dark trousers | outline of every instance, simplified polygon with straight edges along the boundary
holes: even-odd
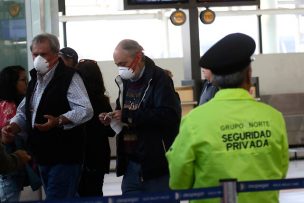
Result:
[[[51,165],[47,166],[43,165],[38,165],[42,180],[44,189],[46,194],[46,200],[53,200],[60,199],[78,197],[77,190],[81,172],[81,165],[79,164],[70,164],[62,165],[64,164],[59,164],[57,165]]]
[[[169,175],[165,175],[160,177],[144,181],[141,176],[142,172],[141,169],[141,165],[138,163],[130,161],[128,164],[127,170],[123,178],[121,187],[123,196],[124,195],[135,195],[149,192],[156,193],[160,193],[170,191],[169,184]],[[179,203],[179,201],[173,200],[174,201],[166,202],[167,203]]]
[[[103,190],[102,192],[103,187],[104,177],[105,173],[97,170],[92,170],[84,169],[82,173],[79,185],[78,192],[81,197],[88,197],[99,196],[103,196]]]

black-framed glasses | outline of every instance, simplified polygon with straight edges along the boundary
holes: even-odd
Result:
[[[90,62],[98,64],[97,63],[97,61],[90,59],[80,59],[78,63]]]

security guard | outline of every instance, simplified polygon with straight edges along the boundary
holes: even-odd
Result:
[[[205,104],[196,108],[183,118],[179,133],[170,149],[166,154],[169,162],[170,178],[170,188],[175,189],[185,189],[210,187],[219,185],[219,180],[235,178],[239,181],[268,180],[285,178],[288,167],[288,144],[285,123],[281,113],[268,105],[256,101],[249,93],[251,74],[251,57],[255,50],[256,45],[252,38],[242,33],[235,33],[226,36],[210,48],[200,59],[200,66],[209,68],[214,74],[213,82],[221,89],[212,100]],[[264,192],[238,193],[238,203],[270,203],[279,202],[278,191]],[[219,202],[219,198],[199,200],[194,202]]]

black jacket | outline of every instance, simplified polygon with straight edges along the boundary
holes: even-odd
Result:
[[[137,150],[141,157],[142,174],[144,179],[152,179],[163,175],[168,174],[168,165],[165,154],[173,142],[178,133],[181,116],[181,106],[179,98],[175,91],[172,79],[159,67],[149,58],[145,56],[145,69],[143,75],[142,75],[145,85],[144,91],[142,93],[142,102],[139,108],[134,113],[132,110],[132,117],[133,123],[138,139],[138,146],[141,146]],[[117,175],[123,175],[126,169],[128,158],[124,152],[124,141],[123,143],[124,129],[117,137]],[[122,80],[123,84],[123,89],[120,89],[119,93],[122,98],[118,98],[116,103],[118,108],[120,109],[125,97],[127,91],[129,80]],[[126,114],[131,113],[127,109],[123,109],[122,114],[122,120],[127,123],[128,121],[124,119]]]
[[[101,124],[99,120],[98,115],[103,112],[111,112],[112,110],[109,102],[105,103],[106,102],[100,100],[96,97],[90,97],[90,99],[94,112],[93,118],[85,123],[85,128],[86,136],[85,141],[86,145],[85,150],[85,158],[84,165],[87,170],[97,171],[101,173],[108,173],[110,166],[110,151],[109,138],[115,135],[114,131],[112,130],[110,126],[105,126]],[[90,93],[88,89],[87,90],[90,96]]]
[[[29,134],[28,141],[29,149],[33,154],[38,164],[65,164],[82,163],[83,159],[83,151],[84,135],[83,126],[80,125],[68,130],[64,130],[63,128],[54,128],[46,132],[42,132],[37,129],[33,129],[31,123],[31,112],[30,103],[32,95],[34,91],[37,78],[36,70],[32,69],[30,72],[31,76],[31,81],[29,82],[25,105],[28,134]],[[43,92],[36,114],[35,123],[44,123],[48,120],[42,116],[48,114],[56,117],[67,112],[70,108],[67,97],[67,93],[70,83],[75,72],[75,70],[66,67],[61,59],[60,60],[53,77]]]

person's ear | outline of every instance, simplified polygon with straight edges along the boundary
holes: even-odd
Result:
[[[134,64],[136,64],[136,66],[139,66],[141,62],[142,57],[142,53],[141,52],[137,52],[135,57]]]
[[[244,83],[245,90],[246,88],[249,92],[251,85],[252,87],[251,81],[252,73],[252,69],[250,65],[249,65],[248,69],[247,67],[245,82],[244,80],[245,84]]]
[[[251,84],[252,70],[252,68],[250,64],[248,70],[247,76],[248,74],[248,80],[250,81],[248,81],[251,86]]]
[[[141,60],[142,54],[143,53],[139,52],[136,54],[136,60],[139,62]]]

